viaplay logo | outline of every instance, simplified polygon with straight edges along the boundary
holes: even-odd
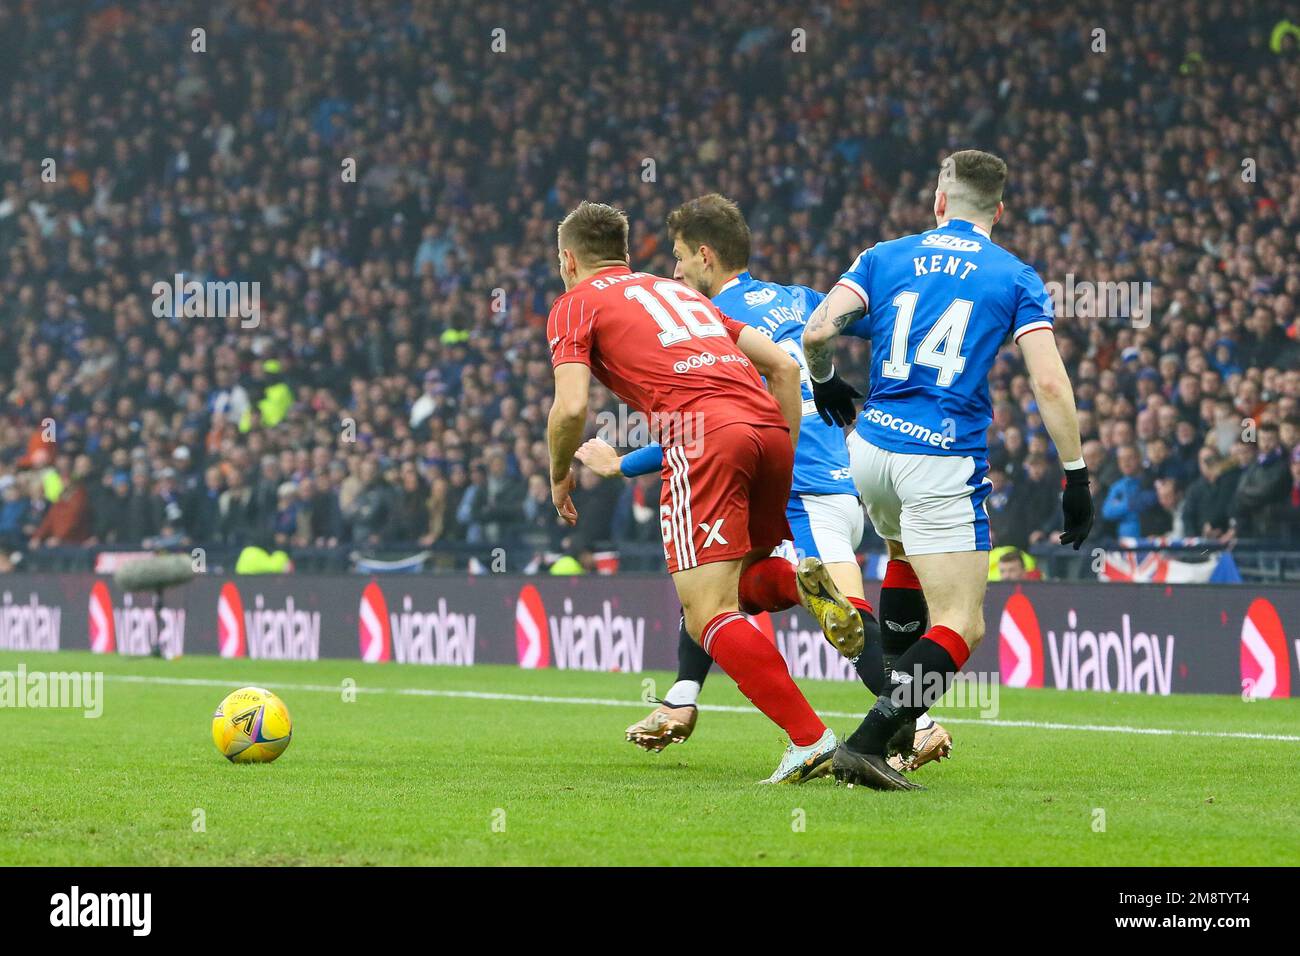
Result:
[[[134,594],[124,594],[120,608],[114,605],[110,590],[104,581],[97,581],[92,587],[89,602],[88,627],[91,652],[103,654],[148,655],[156,650],[169,659],[183,655],[186,611],[182,608],[162,608],[155,610],[151,602],[137,607]]]
[[[378,582],[371,581],[363,591],[359,611],[359,643],[362,660],[371,663],[395,662],[433,665],[470,666],[475,662],[477,617],[474,613],[463,613],[453,610],[445,596],[440,596],[434,605],[418,604],[411,593],[400,593],[396,610],[391,610],[386,597]]]
[[[219,651],[222,657],[285,660],[319,660],[320,612],[299,610],[292,595],[285,595],[282,606],[271,606],[261,591],[253,591],[252,610],[246,610],[240,593],[234,582],[227,582],[220,592],[217,610]]]
[[[238,590],[233,582],[226,582],[220,591],[217,608],[219,653],[222,658],[243,658],[247,656],[247,638],[244,621],[243,603]]]
[[[548,668],[550,664],[550,643],[544,606],[537,588],[530,584],[523,587],[516,602],[515,625],[517,656],[519,666],[528,669]]]
[[[61,629],[61,609],[57,604],[45,605],[36,591],[30,593],[26,601],[15,601],[11,591],[5,590],[0,598],[0,649],[14,651],[56,651],[60,649]]]
[[[110,655],[116,650],[115,628],[111,595],[105,581],[97,581],[92,588],[89,601],[89,639],[91,652]]]
[[[1129,613],[1121,613],[1117,626],[1108,622],[1086,626],[1093,618],[1081,625],[1079,612],[1070,608],[1065,615],[1065,630],[1041,629],[1037,613],[1026,595],[1018,592],[1009,598],[1002,613],[999,630],[999,665],[1002,684],[1009,687],[1044,687],[1049,665],[1051,685],[1059,689],[1112,691],[1168,695],[1171,691],[1176,635],[1137,630]]]
[[[1240,673],[1243,698],[1285,698],[1291,695],[1291,682],[1289,652],[1283,625],[1273,604],[1265,598],[1257,598],[1250,605],[1243,621],[1240,640]]]
[[[999,630],[999,666],[1002,685],[1012,687],[1042,687],[1044,676],[1043,641],[1036,613],[1029,599],[1022,593],[1015,593],[1008,600],[1002,612]]]
[[[361,658],[364,662],[374,663],[390,662],[392,654],[391,632],[387,604],[383,591],[376,582],[371,581],[363,591],[359,611],[359,637]]]
[[[573,598],[567,596],[562,600],[559,614],[548,616],[536,586],[524,585],[516,602],[516,632],[517,658],[521,667],[534,668],[553,666],[558,669],[637,673],[643,670],[645,623],[644,617],[615,613],[614,602],[602,599],[598,613],[586,614],[576,606]]]

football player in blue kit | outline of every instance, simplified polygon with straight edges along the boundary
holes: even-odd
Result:
[[[673,277],[710,297],[723,313],[764,333],[796,360],[802,371],[804,418],[797,446],[787,515],[793,537],[793,555],[777,553],[798,565],[806,557],[818,558],[831,581],[822,583],[840,591],[857,610],[863,622],[863,650],[853,656],[856,671],[874,695],[883,692],[884,675],[879,625],[864,593],[862,575],[855,555],[864,527],[863,507],[851,476],[843,429],[823,421],[817,413],[801,345],[804,324],[823,296],[803,286],[786,286],[755,279],[748,270],[752,237],[737,204],[715,193],[687,202],[669,217],[668,226],[677,263]],[[648,750],[658,751],[689,736],[698,721],[697,698],[712,661],[702,648],[683,633],[678,652],[678,677],[656,710],[627,729],[627,739]],[[662,457],[658,445],[650,445],[621,457],[604,441],[593,438],[578,451],[578,458],[604,476],[634,476],[660,470]],[[925,717],[894,744],[894,765],[911,769],[947,755],[952,741],[947,731]],[[749,603],[748,612],[784,610],[796,603],[796,595],[774,588],[776,599],[764,604]],[[798,584],[805,590],[820,586],[801,570]]]
[[[892,562],[907,562],[920,584],[929,613],[929,629],[918,629],[886,664],[887,686],[857,730],[838,747],[831,765],[837,780],[888,791],[919,788],[887,763],[889,741],[940,698],[982,637],[990,534],[984,501],[988,493],[987,433],[992,416],[987,377],[1008,335],[1019,347],[1042,418],[1060,456],[1065,474],[1061,543],[1079,547],[1091,530],[1093,511],[1072,389],[1054,339],[1052,303],[1036,271],[991,240],[991,230],[1002,215],[1007,166],[1000,158],[978,150],[962,150],[943,160],[932,207],[938,226],[926,232],[879,243],[862,252],[811,315],[802,338],[816,408],[831,425],[855,427],[848,437],[851,473],[876,532],[887,541]],[[863,397],[836,373],[833,362],[834,339],[842,333],[871,341],[870,389],[860,415],[855,400]]]

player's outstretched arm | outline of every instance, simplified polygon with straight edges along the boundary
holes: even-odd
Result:
[[[575,453],[577,460],[603,478],[621,477],[622,458],[615,449],[601,438],[595,437],[582,443]]]
[[[1073,392],[1051,328],[1041,328],[1024,333],[1017,341],[1022,353],[1041,417],[1058,451],[1065,471],[1066,485],[1063,494],[1064,529],[1060,539],[1062,544],[1072,544],[1077,551],[1090,532],[1094,518],[1094,510],[1090,492],[1088,470],[1082,458],[1081,441]]]
[[[584,442],[575,453],[577,460],[603,478],[627,477],[632,478],[660,471],[663,463],[662,447],[655,442],[621,456],[612,446],[601,438],[595,437]]]
[[[766,380],[769,392],[776,398],[790,430],[792,443],[797,445],[802,417],[802,394],[800,386],[801,369],[795,359],[767,336],[747,326],[741,329],[736,341],[738,346]]]
[[[570,525],[576,524],[578,516],[571,499],[571,492],[575,482],[570,467],[580,442],[586,419],[591,370],[584,363],[570,362],[555,366],[555,396],[548,420],[548,445],[550,456],[550,474],[553,502],[561,518]]]
[[[812,383],[815,404],[820,415],[827,425],[846,427],[853,424],[858,412],[856,401],[862,397],[860,393],[836,374],[833,362],[835,339],[848,325],[862,317],[866,310],[865,304],[858,295],[846,287],[836,285],[816,308],[805,327],[802,344]]]

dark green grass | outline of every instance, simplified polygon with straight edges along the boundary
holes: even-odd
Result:
[[[956,742],[953,760],[918,771],[924,793],[880,794],[816,781],[800,788],[759,787],[783,749],[779,732],[756,712],[705,712],[695,738],[656,757],[623,743],[622,728],[649,709],[639,701],[645,676],[667,689],[668,676],[521,671],[510,667],[441,668],[363,665],[357,662],[286,663],[189,658],[170,662],[68,653],[56,655],[3,653],[0,670],[100,670],[106,674],[104,715],[91,720],[74,711],[0,709],[0,864],[721,864],[1244,865],[1300,863],[1300,801],[1296,801],[1300,742],[994,726],[967,710],[946,710]],[[1300,735],[1300,701],[1248,702],[1226,697],[1153,698],[1132,695],[1006,690],[1001,694],[999,720]],[[226,692],[249,683],[280,691],[295,717],[294,741],[274,765],[229,765],[210,743],[209,715]],[[803,689],[822,712],[858,713],[866,704],[865,691],[847,684],[806,682]],[[626,704],[559,703],[401,694],[409,688],[623,700]],[[731,681],[716,671],[705,690],[705,704],[745,705]],[[361,688],[352,703],[338,690],[349,677]],[[842,735],[857,722],[843,715],[827,720]],[[193,683],[131,682],[127,674]],[[203,811],[207,832],[194,832],[197,810]],[[1093,829],[1104,810],[1104,833]]]

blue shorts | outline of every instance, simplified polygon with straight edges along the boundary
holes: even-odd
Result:
[[[855,550],[861,541],[864,529],[864,514],[861,500],[854,494],[795,494],[790,497],[786,511],[793,538],[793,542],[787,542],[775,553],[796,560],[806,557],[816,557],[825,563],[856,562]]]

